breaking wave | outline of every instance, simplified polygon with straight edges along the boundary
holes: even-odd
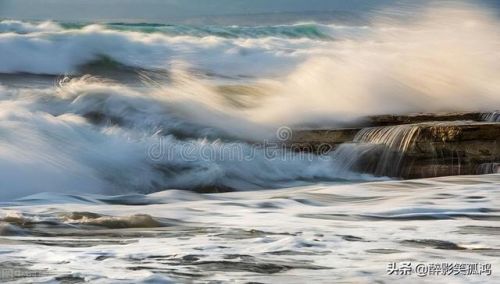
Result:
[[[229,70],[235,74],[228,75],[249,75],[278,74],[282,67],[292,66],[307,57],[322,45],[327,49],[327,43],[335,33],[348,34],[357,27],[338,27],[315,24],[316,23],[285,26],[253,27],[206,27],[116,23],[107,25],[99,24],[82,25],[74,24],[59,24],[52,22],[32,23],[8,20],[0,22],[0,72],[5,73],[66,74],[78,74],[80,67],[106,58],[130,67],[151,70],[170,69],[172,64],[181,61],[208,72],[225,74]]]
[[[205,28],[121,23],[89,25],[0,21],[0,73],[27,73],[78,76],[62,80],[59,87],[0,87],[0,178],[3,188],[12,188],[1,193],[2,197],[11,198],[44,191],[75,192],[152,192],[169,188],[204,190],[208,188],[220,190],[268,188],[294,186],[312,181],[365,180],[373,177],[344,171],[334,160],[312,155],[305,157],[283,151],[288,159],[270,159],[254,142],[271,138],[278,127],[330,126],[335,127],[350,125],[368,115],[450,111],[492,111],[500,107],[500,38],[497,18],[486,11],[461,7],[434,7],[423,11],[418,21],[407,23],[376,19],[371,27],[343,27],[315,24],[263,27],[212,27]],[[140,86],[82,75],[88,73],[84,67],[97,62],[106,68],[131,67],[145,83]],[[182,152],[187,149],[198,158],[206,152],[222,153],[229,148],[253,159],[228,159],[217,157],[186,159]],[[151,150],[160,150],[161,155],[151,160]]]
[[[40,90],[24,89],[3,89],[0,94],[0,170],[2,198],[18,197],[39,192],[120,193],[129,192],[152,192],[172,188],[205,191],[223,191],[294,186],[317,180],[331,181],[335,180],[372,179],[368,176],[351,173],[339,175],[334,169],[337,165],[333,161],[310,154],[289,153],[278,149],[275,158],[270,158],[263,149],[248,142],[248,135],[256,135],[251,124],[243,121],[238,126],[238,120],[229,113],[221,114],[206,101],[199,101],[173,93],[169,95],[155,91],[146,94],[130,87],[89,78],[65,81],[59,87]],[[222,124],[229,119],[233,124]]]

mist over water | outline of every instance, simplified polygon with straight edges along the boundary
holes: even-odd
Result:
[[[370,28],[370,32],[361,38],[331,43],[329,50],[324,53],[312,56],[300,65],[284,80],[277,83],[279,90],[264,103],[259,118],[279,121],[279,123],[318,123],[322,120],[344,122],[366,115],[387,114],[400,114],[414,112],[428,112],[488,110],[499,105],[500,83],[497,79],[500,71],[500,57],[499,52],[500,38],[497,30],[498,20],[485,11],[446,7],[448,8],[423,10],[421,17],[417,22],[399,24],[395,26],[383,21]]]

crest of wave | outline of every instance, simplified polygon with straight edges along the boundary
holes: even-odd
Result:
[[[429,7],[423,10],[417,20],[405,23],[394,23],[383,18],[377,19],[373,34],[361,40],[333,42],[329,53],[312,57],[284,79],[277,81],[268,81],[264,83],[273,86],[273,93],[254,110],[253,117],[256,121],[273,122],[277,124],[319,124],[327,122],[341,125],[366,115],[407,113],[412,112],[477,111],[490,111],[500,107],[500,34],[497,29],[500,23],[492,14],[477,7],[461,5]]]
[[[185,89],[181,96],[174,86],[167,93],[157,90],[146,92],[94,78],[85,77],[63,82],[59,87],[42,90],[12,90],[0,87],[0,177],[5,189],[0,195],[5,200],[41,192],[86,193],[117,193],[140,192],[145,193],[174,188],[200,190],[207,188],[257,189],[300,185],[310,180],[361,179],[372,179],[367,176],[348,173],[336,174],[334,161],[317,157],[311,154],[297,154],[272,147],[273,158],[269,158],[269,152],[241,141],[217,139],[222,131],[238,136],[238,132],[233,131],[238,123],[233,114],[214,101],[197,100]],[[201,85],[191,85],[194,93],[209,93],[211,88]],[[109,123],[91,123],[89,118],[95,115],[110,119]],[[251,125],[240,119],[241,128],[251,132]],[[210,131],[218,131],[215,140],[205,139]],[[222,122],[230,120],[233,124],[222,127]],[[186,115],[198,111],[198,116]],[[184,131],[184,137],[179,137],[179,131]]]
[[[500,108],[500,35],[497,31],[499,20],[488,11],[472,5],[454,5],[428,6],[415,12],[418,16],[413,16],[411,21],[391,21],[381,17],[376,20],[371,33],[360,39],[331,42],[329,52],[323,51],[310,57],[306,62],[298,65],[295,70],[278,78],[256,79],[245,85],[233,85],[227,88],[183,71],[189,69],[182,65],[172,65],[172,84],[162,85],[154,92],[158,95],[165,96],[176,104],[175,111],[184,119],[194,123],[217,128],[241,137],[262,137],[267,130],[284,125],[291,126],[309,125],[335,127],[348,125],[364,116],[382,114],[399,114],[419,112],[490,111]]]
[[[62,30],[61,26],[53,22],[49,21],[34,24],[30,23],[13,20],[4,20],[0,22],[0,33],[5,33],[7,32],[25,34],[25,33],[42,32],[57,32]]]

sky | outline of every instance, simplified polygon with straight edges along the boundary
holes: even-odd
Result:
[[[69,20],[75,19],[84,20],[105,20],[128,19],[134,20],[147,19],[159,19],[164,21],[184,19],[193,17],[223,15],[271,13],[294,13],[308,11],[318,12],[333,11],[368,11],[397,2],[395,0],[263,0],[0,0],[0,17],[30,20],[28,19],[44,20],[42,19]]]
[[[116,21],[173,23],[187,21],[194,19],[205,19],[215,18],[219,16],[260,14],[265,13],[277,14],[314,12],[319,13],[328,13],[332,11],[341,11],[348,15],[352,14],[361,15],[389,7],[396,7],[401,6],[407,8],[417,4],[421,5],[428,2],[454,2],[450,0],[307,0],[0,0],[0,18],[24,20],[48,20],[85,22],[86,21]],[[474,0],[473,3],[479,3],[499,4],[500,0]]]

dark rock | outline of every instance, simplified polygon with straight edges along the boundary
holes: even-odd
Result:
[[[303,151],[320,153],[324,153],[335,149],[340,144],[353,141],[354,137],[360,130],[360,128],[347,128],[343,129],[325,130],[320,129],[314,130],[299,130],[293,132],[291,140],[287,141],[288,146],[293,150],[298,151]]]
[[[414,246],[431,247],[436,249],[449,250],[465,250],[465,248],[458,245],[454,243],[449,241],[430,239],[418,239],[414,240],[406,240],[401,243],[406,244]]]
[[[87,119],[90,123],[98,125],[106,124],[109,125],[121,125],[123,124],[123,120],[121,118],[114,116],[107,115],[101,112],[93,111],[91,111],[84,114],[83,113],[83,117]]]
[[[385,115],[371,116],[366,119],[368,126],[374,127],[377,126],[388,126],[406,124],[411,124],[427,122],[444,121],[482,121],[484,117],[484,113],[480,112],[458,112],[456,113],[442,113],[438,114],[428,113],[422,113],[403,115]]]
[[[468,113],[464,114],[397,116],[380,116],[374,121],[378,124],[393,123],[398,125],[358,129],[354,128],[325,130],[300,130],[294,132],[291,140],[286,144],[295,151],[308,151],[323,155],[335,149],[334,155],[340,163],[352,170],[383,176],[406,178],[421,178],[454,175],[486,174],[498,172],[500,160],[500,123],[494,122],[474,122],[469,119],[481,117],[482,113]],[[401,125],[400,123],[419,121],[432,118],[447,119],[463,119],[459,121],[440,122],[429,122]],[[465,117],[470,120],[464,122]]]
[[[461,124],[454,123],[450,124],[440,124],[438,125],[426,124],[419,126],[419,133],[414,139],[414,145],[409,148],[407,152],[403,154],[401,177],[406,178],[419,178],[439,176],[492,173],[496,170],[495,163],[500,161],[500,123],[479,123]]]

